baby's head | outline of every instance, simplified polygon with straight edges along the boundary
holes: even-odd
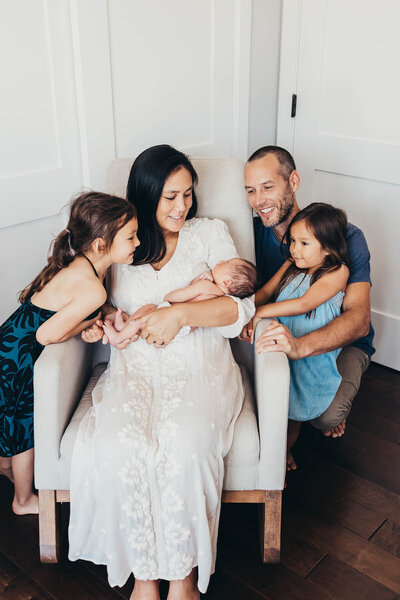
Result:
[[[226,294],[242,298],[252,295],[255,291],[257,280],[257,272],[255,266],[249,261],[239,258],[234,258],[229,260],[219,262],[212,271],[214,282]]]

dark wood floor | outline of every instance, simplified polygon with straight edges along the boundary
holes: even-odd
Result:
[[[340,440],[323,439],[318,432],[305,427],[294,453],[299,465],[299,471],[288,476],[288,487],[284,494],[282,549],[281,565],[262,566],[259,556],[257,507],[249,505],[224,505],[222,511],[217,569],[205,599],[213,600],[400,600],[400,373],[372,364],[364,377],[361,389],[350,417],[346,435]],[[0,477],[0,598],[15,600],[80,600],[128,598],[133,585],[131,579],[123,589],[108,587],[104,568],[84,562],[71,563],[65,559],[60,565],[41,565],[38,556],[37,521],[35,517],[15,517],[9,509],[13,488],[4,477]],[[165,598],[165,585],[161,590]]]

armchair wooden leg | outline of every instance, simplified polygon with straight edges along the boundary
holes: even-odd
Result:
[[[59,559],[59,521],[56,499],[56,492],[53,490],[38,490],[39,500],[39,535],[40,557],[41,562],[48,563],[57,563]]]
[[[280,559],[281,531],[281,518],[282,494],[281,490],[265,491],[265,499],[264,503],[261,507],[261,550],[263,563],[278,563]]]

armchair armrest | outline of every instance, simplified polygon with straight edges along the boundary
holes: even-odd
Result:
[[[35,484],[38,489],[58,489],[58,470],[60,442],[63,434],[76,407],[89,376],[91,369],[92,344],[85,343],[80,337],[76,336],[64,342],[46,346],[35,365],[34,372],[34,429],[35,451]]]
[[[288,360],[284,352],[271,352],[269,353],[255,354],[255,388],[258,412],[258,420],[260,439],[260,456],[259,489],[283,490],[286,472],[286,456],[287,434],[289,391],[290,374]],[[263,333],[272,319],[262,319],[257,327],[255,335],[256,339]]]

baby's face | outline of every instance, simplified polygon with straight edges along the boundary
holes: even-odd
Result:
[[[234,258],[226,261],[222,261],[217,264],[212,271],[213,278],[216,285],[227,288],[232,282],[233,273],[232,273],[234,266]]]

